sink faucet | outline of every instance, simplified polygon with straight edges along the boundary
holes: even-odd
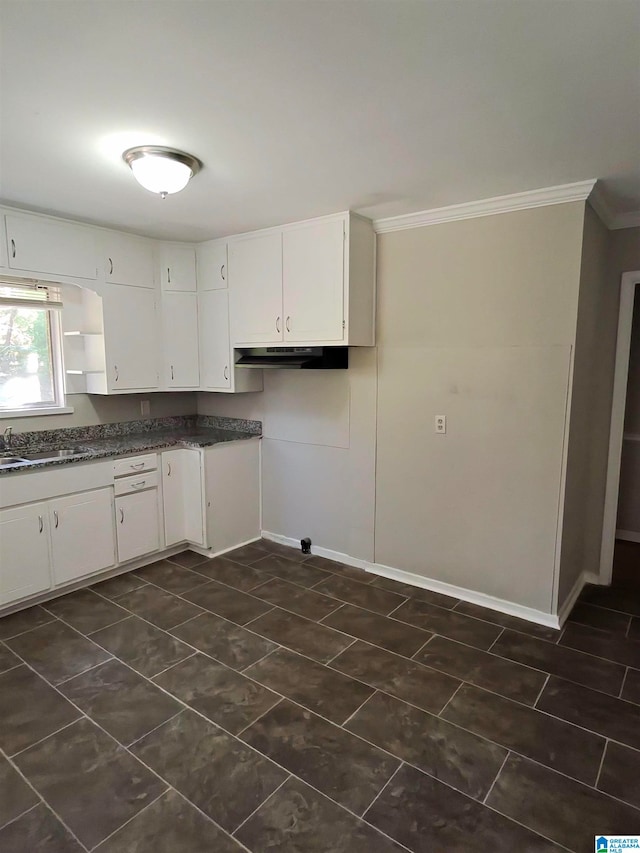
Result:
[[[3,436],[0,440],[0,450],[6,450],[10,449],[11,445],[12,431],[12,427],[10,426],[4,430]]]

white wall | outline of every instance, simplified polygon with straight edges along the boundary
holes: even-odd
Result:
[[[636,295],[634,303],[634,310],[625,415],[625,438],[622,451],[617,525],[617,529],[640,537],[640,286],[636,286]]]

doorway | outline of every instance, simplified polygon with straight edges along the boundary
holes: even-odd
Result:
[[[626,586],[631,584],[640,586],[640,568],[634,569],[634,565],[640,567],[640,270],[623,274],[622,281],[614,380],[613,398],[600,569],[600,582],[604,584],[619,583]]]

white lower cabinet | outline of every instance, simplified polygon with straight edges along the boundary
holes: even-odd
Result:
[[[147,490],[118,497],[115,502],[118,557],[120,563],[160,550],[160,537],[158,491],[155,487]]]
[[[162,476],[165,544],[167,547],[185,541],[204,546],[203,490],[202,453],[196,449],[180,448],[162,452]]]
[[[113,526],[112,491],[109,487],[55,499],[49,502],[49,523],[51,534],[52,561],[54,585],[66,583],[97,572],[115,565],[115,547]]]
[[[48,527],[48,507],[46,501],[0,511],[0,606],[48,590],[51,586],[50,557]]]
[[[219,444],[205,450],[204,457],[207,531],[207,545],[214,554],[259,537],[261,529],[260,508],[260,439],[249,439],[228,444]]]

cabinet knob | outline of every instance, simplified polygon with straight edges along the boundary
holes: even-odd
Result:
[[[280,317],[279,315],[276,319],[276,329],[279,334],[280,332]]]
[[[226,269],[226,265],[222,263],[220,270],[220,274],[223,281],[226,281],[226,274],[225,276]]]
[[[290,316],[287,316],[286,321],[286,328],[287,332],[290,332]]]
[[[12,258],[15,259],[16,255],[16,244],[14,239],[12,238],[10,242],[11,242],[11,246]]]

